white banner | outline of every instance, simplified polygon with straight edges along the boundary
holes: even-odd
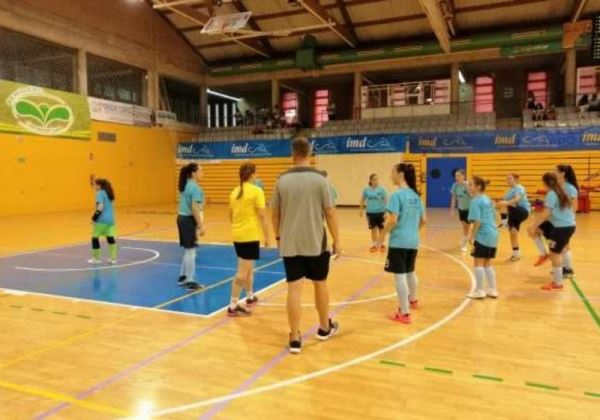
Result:
[[[166,126],[172,125],[176,125],[178,123],[177,120],[177,115],[174,113],[169,111],[165,111],[159,110],[160,111],[156,111],[156,124]]]
[[[119,123],[130,125],[137,125],[150,126],[152,123],[151,117],[152,113],[152,109],[134,105],[111,101],[92,97],[88,97],[88,101],[90,109],[91,117],[94,120]]]

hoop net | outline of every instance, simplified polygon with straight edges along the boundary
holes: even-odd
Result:
[[[201,33],[212,35],[212,34],[229,33],[237,31],[244,27],[245,27],[251,16],[252,12],[248,11],[249,12],[244,12],[211,17],[207,23],[202,29]]]

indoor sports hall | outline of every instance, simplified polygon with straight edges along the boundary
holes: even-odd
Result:
[[[0,0],[0,419],[542,419],[600,419],[600,0]]]

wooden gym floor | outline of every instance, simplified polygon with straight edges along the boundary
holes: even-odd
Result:
[[[538,287],[549,279],[549,267],[533,268],[535,249],[523,233],[524,260],[516,263],[506,262],[510,248],[506,231],[502,233],[499,257],[496,264],[501,299],[472,302],[464,299],[472,284],[471,259],[458,252],[459,224],[444,210],[430,211],[418,264],[420,309],[414,313],[414,324],[405,327],[385,319],[395,308],[394,289],[390,276],[383,273],[383,255],[369,254],[366,224],[354,209],[340,209],[345,257],[333,263],[330,281],[333,312],[341,325],[341,335],[323,344],[309,337],[300,356],[290,356],[286,350],[285,283],[277,283],[260,294],[261,302],[250,319],[227,319],[222,311],[210,317],[110,305],[96,302],[0,289],[0,418],[102,419],[128,417],[147,418],[150,413],[171,419],[198,418],[243,419],[361,419],[436,418],[585,419],[600,418],[600,257],[600,214],[580,215],[573,245],[576,278],[560,293],[541,292]],[[5,260],[26,252],[89,242],[89,212],[0,218],[0,253]],[[173,205],[150,208],[130,208],[118,210],[119,235],[139,240],[168,242],[176,239]],[[208,232],[204,242],[229,242],[229,228],[224,207],[212,207],[207,210]],[[316,322],[310,287],[306,284],[303,332],[310,333]],[[153,269],[145,273],[140,292],[151,294],[161,272]],[[47,285],[45,276],[37,276],[42,291]],[[37,254],[30,254],[33,265]]]

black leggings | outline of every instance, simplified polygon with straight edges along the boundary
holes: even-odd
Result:
[[[99,238],[92,238],[92,248],[95,249],[100,249],[100,242]],[[116,244],[115,238],[113,237],[106,237],[108,244],[112,245]]]

